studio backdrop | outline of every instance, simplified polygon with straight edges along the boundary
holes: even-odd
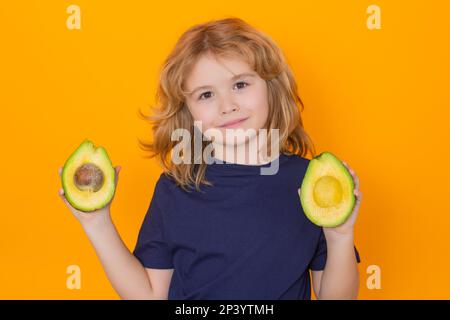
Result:
[[[449,2],[444,0],[426,1],[353,0],[349,1],[161,1],[22,1],[1,1],[0,8],[0,97],[1,117],[0,198],[0,299],[118,299],[87,237],[58,195],[61,184],[58,168],[84,139],[89,139],[106,148],[114,166],[121,166],[120,181],[111,209],[112,217],[127,247],[132,250],[162,168],[156,159],[147,159],[137,140],[151,141],[150,125],[139,116],[139,110],[147,114],[154,101],[161,65],[179,37],[190,26],[211,20],[233,16],[241,18],[271,37],[282,49],[295,75],[304,108],[302,115],[304,126],[319,153],[328,150],[345,160],[358,174],[364,196],[355,229],[355,242],[361,256],[359,299],[450,299],[450,211],[448,207],[450,172],[450,47]]]

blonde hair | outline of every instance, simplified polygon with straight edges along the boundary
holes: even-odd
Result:
[[[173,178],[177,185],[187,191],[190,184],[195,184],[196,190],[200,192],[200,184],[212,185],[205,177],[206,164],[201,158],[199,163],[194,159],[193,151],[190,163],[183,163],[175,165],[171,162],[171,151],[178,141],[171,141],[171,133],[178,128],[187,129],[194,138],[194,121],[185,103],[185,92],[183,88],[185,78],[201,55],[211,53],[218,57],[231,56],[243,58],[266,82],[268,87],[268,99],[269,109],[266,127],[269,131],[267,135],[268,150],[270,150],[270,128],[279,128],[279,152],[289,155],[296,154],[304,157],[309,151],[313,157],[317,154],[312,141],[304,129],[299,108],[303,111],[304,106],[298,94],[297,85],[292,72],[286,61],[282,52],[272,39],[240,19],[233,17],[224,19],[211,21],[193,26],[183,33],[161,68],[159,83],[156,94],[156,106],[151,107],[154,114],[150,116],[145,115],[139,110],[140,117],[152,123],[153,141],[149,143],[139,140],[140,146],[143,150],[151,152],[147,158],[158,156],[160,164],[167,175]],[[211,142],[202,140],[202,152]],[[191,139],[192,146],[195,139]]]

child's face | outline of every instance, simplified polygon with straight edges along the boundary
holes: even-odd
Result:
[[[201,121],[201,132],[214,128],[222,132],[223,140],[215,138],[216,143],[227,144],[225,130],[240,129],[254,129],[257,134],[259,129],[264,127],[268,114],[268,93],[267,84],[244,60],[229,58],[216,58],[211,55],[203,55],[199,59],[186,79],[184,90],[189,91],[186,95],[186,103],[194,121]],[[247,120],[230,127],[223,127],[225,123],[243,118]],[[232,145],[240,144],[240,138],[235,143],[233,138]],[[243,73],[248,73],[252,74],[232,78]],[[206,88],[195,89],[206,86]]]

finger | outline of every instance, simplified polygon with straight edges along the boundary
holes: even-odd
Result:
[[[342,162],[344,165],[345,166],[349,169],[350,169],[350,167],[347,162],[343,161]]]
[[[357,191],[355,194],[357,204],[358,203],[359,204],[362,200],[362,193],[361,191]]]
[[[60,176],[62,172],[62,167],[59,167],[58,172]]]
[[[354,181],[355,187],[354,189],[357,190],[359,189],[359,179],[354,170],[344,161],[341,162],[345,165],[352,176]]]
[[[59,194],[62,199],[66,205],[69,205],[67,206],[71,207],[71,204],[70,204],[65,196],[64,190],[62,189],[60,189]]]
[[[119,173],[121,168],[120,166],[116,166],[115,169],[115,181],[116,185],[117,185],[119,177]]]
[[[358,212],[361,204],[361,197],[359,196],[355,198],[357,199],[356,200],[354,206],[352,210],[353,213]]]
[[[355,187],[353,188],[357,191],[359,191],[360,184],[359,179],[359,178],[355,173],[354,177],[354,181]]]
[[[347,166],[348,170],[351,174],[353,177],[355,175],[355,171],[349,166]]]
[[[65,196],[64,191],[63,189],[60,189],[59,194],[66,206],[70,209],[71,209],[72,212],[74,212],[78,213],[79,211],[74,208],[69,202]]]
[[[65,196],[64,190],[62,189],[59,190],[59,195],[61,198],[65,203],[65,204],[69,205],[69,204]]]
[[[356,203],[353,209],[351,218],[353,221],[353,222],[357,220],[359,214],[360,204],[361,203]]]
[[[60,197],[66,205],[70,205],[69,204],[65,196],[64,191],[62,188],[59,190],[59,195]]]
[[[347,168],[349,172],[350,172],[353,176],[355,172],[354,171],[345,161],[342,161],[342,162]]]

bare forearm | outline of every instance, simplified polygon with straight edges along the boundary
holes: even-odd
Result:
[[[137,258],[130,252],[123,242],[114,225],[109,215],[103,222],[97,225],[83,226],[83,227],[99,258],[109,280],[116,291],[122,299],[152,299],[152,291],[150,281],[145,269]]]
[[[327,241],[327,261],[321,280],[319,295],[319,299],[356,299],[358,295],[359,283],[359,274],[354,249],[353,234],[334,241]]]

